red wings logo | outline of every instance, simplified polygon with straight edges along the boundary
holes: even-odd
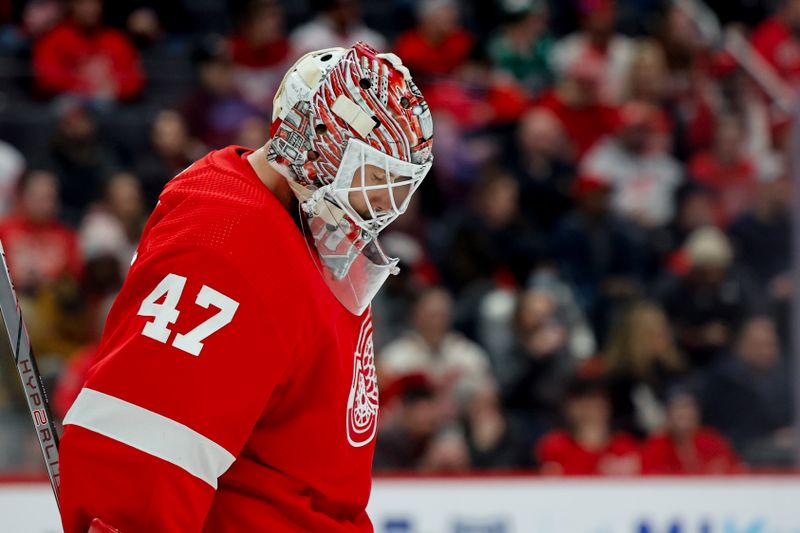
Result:
[[[348,400],[347,417],[347,435],[349,443],[354,447],[360,447],[369,444],[375,436],[377,427],[378,401],[378,388],[374,360],[374,352],[372,336],[373,327],[369,313],[362,325],[354,357],[354,366],[352,382]]]

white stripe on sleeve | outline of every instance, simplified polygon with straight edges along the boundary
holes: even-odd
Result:
[[[63,421],[63,425],[77,425],[127,445],[175,465],[217,489],[217,479],[234,463],[235,457],[223,447],[187,426],[149,410],[107,394],[91,389],[83,388]]]

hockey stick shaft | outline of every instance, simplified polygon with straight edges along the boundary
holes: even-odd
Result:
[[[38,368],[31,349],[29,337],[23,321],[21,312],[11,278],[2,244],[0,242],[0,259],[3,271],[0,275],[0,311],[4,325],[2,332],[6,334],[6,342],[15,362],[23,387],[29,410],[32,417],[38,440],[44,457],[49,479],[58,504],[59,498],[59,468],[58,435]]]

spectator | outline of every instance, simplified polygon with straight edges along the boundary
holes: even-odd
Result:
[[[800,0],[784,0],[777,12],[766,20],[755,29],[751,37],[752,44],[755,49],[776,71],[779,76],[791,86],[797,86],[800,82],[800,54],[797,53],[800,48],[800,40],[798,40],[797,33],[800,29]]]
[[[103,201],[95,205],[85,216],[80,229],[80,242],[84,258],[94,258],[104,255],[109,255],[115,258],[123,275],[131,262],[146,220],[140,184],[136,176],[128,173],[118,173],[109,178]]]
[[[40,356],[56,364],[84,342],[88,325],[84,302],[79,289],[79,282],[83,269],[76,236],[72,230],[58,221],[59,201],[58,181],[54,175],[44,171],[33,170],[22,178],[18,205],[15,214],[0,222],[0,236],[15,285],[31,342]]]
[[[442,269],[444,280],[458,292],[484,287],[488,288],[494,285],[509,286],[520,286],[524,283],[535,261],[541,254],[542,245],[538,234],[519,213],[519,187],[515,178],[504,172],[490,171],[477,185],[473,192],[473,207],[456,213],[457,218],[449,224],[451,233],[445,248],[446,253],[442,258]]]
[[[538,94],[551,84],[553,79],[550,57],[554,40],[547,30],[547,6],[545,0],[526,0],[522,2],[504,2],[506,22],[490,39],[487,49],[488,55],[495,66],[512,75],[524,86],[531,95]]]
[[[426,99],[435,117],[436,126],[445,120],[451,120],[461,129],[460,133],[481,134],[486,135],[487,130],[498,129],[513,126],[527,105],[527,98],[523,90],[512,78],[496,70],[485,60],[473,59],[466,62],[451,76],[440,77],[425,86]],[[472,161],[479,160],[482,154],[468,153],[465,157]],[[445,119],[442,115],[450,115]],[[472,151],[476,148],[470,147]]]
[[[632,475],[640,473],[641,465],[638,445],[632,437],[624,433],[615,433],[610,426],[611,408],[606,385],[596,379],[584,378],[575,378],[567,389],[564,401],[564,409],[566,421],[566,429],[555,430],[542,437],[535,449],[535,456],[541,467],[541,472],[546,475]]]
[[[506,355],[503,364],[497,366],[496,371],[504,391],[504,406],[518,414],[522,414],[527,421],[539,427],[552,427],[556,422],[560,413],[559,404],[576,362],[569,350],[568,331],[558,314],[557,303],[551,295],[541,290],[529,289],[520,295],[513,321],[515,338],[510,354]]]
[[[551,250],[564,277],[574,287],[579,305],[591,322],[599,342],[603,341],[607,326],[617,306],[638,294],[641,277],[642,256],[635,233],[610,211],[610,187],[606,182],[588,175],[582,175],[576,181],[572,190],[577,206],[576,210],[563,218],[550,236]]]
[[[743,135],[743,127],[738,117],[731,115],[718,116],[712,150],[697,153],[689,162],[688,173],[692,179],[708,188],[713,195],[716,221],[719,226],[724,228],[735,218],[748,208],[756,188],[756,166],[753,158],[748,155],[745,149]]]
[[[665,54],[657,40],[643,39],[635,44],[634,53],[625,88],[625,101],[638,101],[645,102],[657,107],[664,106],[669,96],[669,74]]]
[[[187,122],[181,114],[175,110],[165,109],[158,112],[153,123],[150,135],[150,150],[137,158],[136,173],[141,180],[145,200],[148,207],[154,206],[165,184],[173,177],[184,170],[193,162],[200,151],[199,141],[190,137]]]
[[[733,334],[741,325],[747,316],[759,310],[761,306],[754,290],[746,276],[732,266],[732,250],[728,238],[716,228],[705,227],[696,230],[690,235],[684,247],[688,271],[685,275],[670,278],[660,287],[661,302],[671,319],[681,346],[688,356],[692,366],[705,366],[717,355],[729,347]]]
[[[664,404],[668,390],[683,377],[687,369],[683,356],[676,347],[668,320],[662,309],[653,303],[643,301],[632,305],[625,313],[612,331],[608,345],[604,349],[603,358],[611,389],[615,425],[628,431],[643,436],[662,428],[665,420]]]
[[[14,193],[18,186],[18,182],[25,170],[26,163],[23,154],[10,144],[0,140],[0,218],[7,216],[13,207],[14,197]]]
[[[617,108],[602,101],[600,92],[603,64],[598,58],[589,57],[584,60],[573,62],[560,76],[555,87],[542,95],[535,103],[536,107],[542,107],[550,110],[561,120],[568,138],[572,142],[576,156],[581,158],[601,139],[615,130],[619,121]]]
[[[33,65],[39,89],[48,94],[71,94],[99,103],[128,100],[138,96],[145,84],[137,50],[125,35],[116,30],[105,27],[102,20],[103,0],[69,0],[69,16],[63,23],[41,38],[34,48]]]
[[[264,145],[269,136],[269,122],[260,116],[251,116],[243,121],[239,126],[234,144],[253,150],[257,149]]]
[[[260,111],[244,100],[238,92],[234,79],[234,66],[223,43],[212,39],[202,44],[195,53],[194,58],[199,71],[200,85],[184,104],[181,110],[189,127],[190,136],[201,140],[208,148],[217,149],[232,143],[242,123],[250,117],[261,115]]]
[[[553,61],[558,71],[562,73],[580,63],[591,59],[599,61],[601,66],[600,70],[599,89],[603,103],[621,104],[624,85],[634,56],[634,46],[630,39],[615,33],[616,9],[616,0],[576,0],[576,6],[579,13],[581,30],[558,41],[553,50]]]
[[[793,462],[795,438],[792,428],[792,398],[790,376],[786,363],[781,356],[781,350],[774,323],[770,318],[759,316],[747,320],[743,325],[733,352],[721,360],[705,374],[704,418],[715,427],[719,428],[732,442],[745,461],[752,465],[792,466]]]
[[[585,360],[596,353],[596,342],[585,316],[578,304],[572,287],[564,281],[555,264],[550,258],[539,263],[532,272],[527,283],[527,288],[540,290],[552,296],[558,305],[558,316],[568,329],[568,341],[570,353],[578,360]]]
[[[34,294],[45,285],[53,283],[63,276],[75,279],[80,275],[82,267],[75,234],[72,230],[58,221],[59,201],[58,179],[52,174],[44,171],[35,170],[29,172],[22,180],[18,205],[15,214],[5,219],[0,225],[0,239],[6,252],[10,270],[17,289],[20,293]]]
[[[648,278],[653,279],[660,275],[664,270],[675,273],[684,273],[688,270],[682,250],[687,237],[695,230],[702,227],[714,225],[715,220],[712,199],[711,195],[706,188],[692,181],[688,181],[681,185],[676,191],[676,214],[672,221],[664,227],[652,228],[648,233],[648,252],[650,256],[647,267]]]
[[[712,142],[715,111],[719,104],[719,94],[710,67],[712,52],[698,29],[697,23],[677,4],[668,4],[661,28],[656,35],[664,52],[669,73],[667,101],[669,118],[673,126],[672,136],[675,154],[681,161],[685,161],[697,150],[707,149]]]
[[[501,407],[497,384],[491,378],[473,382],[465,382],[459,391],[462,415],[461,422],[469,452],[471,468],[480,469],[517,468],[531,466],[531,459],[525,445],[522,430],[505,415]]]
[[[612,187],[614,209],[619,215],[639,223],[645,227],[664,226],[674,215],[674,194],[682,179],[681,166],[666,151],[663,146],[658,146],[658,136],[666,127],[664,115],[656,108],[649,104],[641,102],[632,102],[625,105],[620,112],[621,125],[615,135],[598,144],[586,157],[582,166],[584,171],[606,180]]]
[[[520,117],[517,133],[517,151],[514,171],[520,182],[520,198],[523,214],[537,226],[548,229],[572,207],[570,191],[575,171],[568,139],[561,123],[554,113],[547,109],[535,108],[528,111]]]
[[[285,73],[290,53],[289,42],[284,32],[283,23],[283,9],[277,0],[251,0],[242,14],[238,33],[230,37],[229,42],[234,69],[234,78],[237,89],[244,99],[267,116],[271,116],[272,98]]]
[[[9,1],[4,4],[0,1],[0,50],[13,54],[26,54],[30,52],[31,42],[36,40],[49,31],[59,23],[63,17],[64,6],[60,0],[34,0],[26,2],[19,2]]]
[[[453,0],[420,0],[417,5],[417,26],[401,34],[395,43],[394,50],[403,59],[404,63],[414,75],[419,77],[424,81],[428,81],[438,76],[449,75],[453,73],[468,60],[473,44],[473,38],[459,23],[458,4]]]
[[[96,197],[98,191],[102,189],[103,182],[116,166],[116,159],[102,138],[98,134],[98,128],[94,117],[88,108],[75,102],[67,102],[63,105],[56,130],[50,141],[49,154],[50,164],[60,180],[61,197],[63,204],[62,218],[72,224],[77,225],[82,214]]]
[[[455,388],[461,380],[482,378],[487,375],[489,368],[488,357],[481,347],[452,330],[452,299],[444,289],[437,287],[422,290],[412,309],[411,325],[412,329],[396,340],[388,344],[378,356],[378,368],[385,380],[391,381],[405,375],[418,373],[423,375],[430,381],[437,392],[452,401],[455,393]]]
[[[714,475],[741,472],[742,467],[736,454],[726,438],[713,429],[701,425],[700,409],[694,395],[686,389],[679,388],[670,393],[666,406],[667,410],[666,425],[663,430],[647,439],[642,450],[642,466],[644,474],[710,474]]]
[[[736,252],[737,260],[758,285],[761,290],[766,292],[775,303],[788,304],[793,292],[793,285],[791,279],[791,216],[790,212],[791,200],[790,182],[786,177],[772,181],[762,182],[758,184],[755,196],[750,210],[739,217],[730,227],[730,236]]]
[[[298,57],[313,50],[335,47],[348,47],[358,41],[364,41],[380,51],[388,51],[385,38],[375,31],[365,26],[361,18],[359,0],[315,0],[310,4],[316,17],[310,21],[296,28],[289,37],[293,57]]]
[[[373,463],[375,470],[417,469],[421,466],[421,462],[434,436],[441,428],[442,414],[436,402],[436,393],[432,385],[423,374],[408,374],[385,388],[384,397],[390,392],[395,403],[391,421],[382,423],[377,438]],[[382,402],[388,401],[382,397]]]
[[[419,471],[430,474],[463,473],[467,472],[470,466],[470,453],[468,445],[462,432],[455,428],[446,428],[434,436],[421,460]]]

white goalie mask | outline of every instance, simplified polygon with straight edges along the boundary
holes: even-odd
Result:
[[[391,54],[380,54],[362,42],[349,49],[328,49],[306,55],[288,72],[275,99],[268,158],[270,164],[286,177],[299,201],[309,230],[308,240],[314,244],[316,252],[312,254],[328,286],[340,302],[354,314],[362,314],[388,276],[398,271],[397,260],[386,256],[378,243],[378,234],[406,210],[413,194],[431,167],[432,120],[427,105],[399,59]]]

